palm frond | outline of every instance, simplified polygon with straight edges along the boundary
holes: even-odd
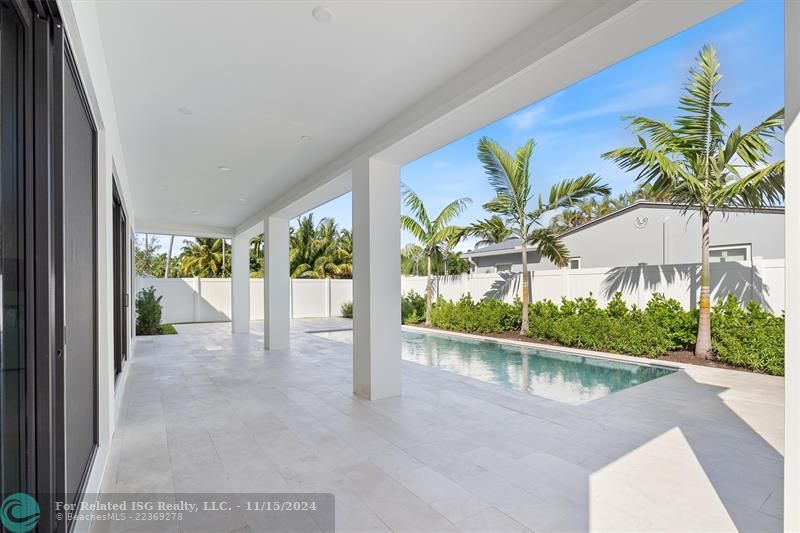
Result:
[[[670,158],[669,154],[656,148],[650,148],[640,137],[640,146],[620,148],[602,154],[601,158],[613,160],[623,171],[639,171],[636,180],[644,184],[649,184],[658,189],[670,189],[673,182],[687,174],[680,162]]]
[[[784,161],[779,161],[765,166],[727,184],[716,191],[711,198],[711,204],[719,206],[731,205],[753,209],[766,206],[777,206],[783,203],[785,191]]]
[[[495,215],[475,222],[466,228],[467,235],[482,238],[476,243],[476,247],[503,242],[512,236],[512,231],[499,216]]]
[[[428,228],[432,225],[424,204],[420,197],[409,187],[404,182],[401,186],[401,196],[406,206],[412,214],[419,222],[421,226]]]
[[[560,235],[556,232],[549,228],[540,228],[531,232],[528,242],[535,247],[538,252],[543,258],[547,259],[560,268],[568,265],[570,257],[569,252]]]
[[[488,179],[496,194],[499,203],[495,203],[496,207],[503,206],[507,208],[514,208],[506,214],[519,214],[524,213],[527,202],[530,196],[530,187],[527,161],[523,167],[518,167],[518,160],[513,157],[501,146],[493,140],[487,137],[482,137],[479,142],[478,149],[478,156],[484,167]],[[534,146],[532,139],[518,152],[518,156],[523,155],[527,152],[529,158]]]
[[[548,210],[560,208],[565,208],[573,205],[579,201],[594,195],[602,195],[606,196],[610,194],[611,190],[609,186],[601,182],[601,178],[592,172],[581,177],[569,179],[565,179],[553,185],[551,188],[547,202]]]
[[[470,198],[463,197],[449,203],[437,216],[431,225],[433,231],[435,231],[446,226],[450,221],[458,216],[470,205],[472,201]]]
[[[400,223],[402,228],[410,233],[415,238],[421,242],[427,241],[427,231],[419,224],[417,220],[407,215],[401,215]]]
[[[729,135],[724,149],[720,151],[721,158],[720,162],[729,163],[733,160],[734,156],[738,156],[742,163],[751,169],[764,164],[772,153],[771,140],[775,139],[784,126],[784,109],[782,108],[746,133],[742,133],[741,126],[734,129]]]
[[[719,71],[720,67],[715,48],[705,45],[697,57],[698,67],[690,69],[690,78],[684,87],[685,94],[679,98],[679,108],[687,113],[676,119],[677,130],[682,138],[693,146],[702,160],[708,161],[712,154],[716,152],[723,142],[723,131],[725,123],[717,108],[725,107],[731,104],[718,101],[720,92],[717,87],[722,77]]]

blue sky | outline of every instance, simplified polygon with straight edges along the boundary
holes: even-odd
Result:
[[[422,197],[430,213],[436,213],[453,199],[466,196],[473,200],[472,206],[454,223],[467,224],[486,215],[481,206],[493,195],[476,155],[478,140],[484,135],[494,138],[511,152],[531,137],[538,142],[532,160],[534,192],[546,192],[555,181],[592,172],[597,173],[612,187],[614,194],[635,188],[632,175],[623,173],[611,162],[601,159],[600,154],[614,148],[633,144],[635,140],[621,116],[636,114],[670,121],[677,115],[678,96],[698,53],[704,44],[715,45],[722,65],[721,100],[733,103],[723,113],[728,125],[750,127],[783,106],[783,0],[749,0],[688,30],[466,136],[403,167],[401,171],[402,180]],[[332,217],[343,227],[351,228],[351,196],[347,194],[313,210],[315,218]],[[777,145],[775,156],[783,158],[783,145]],[[410,235],[403,233],[402,245],[413,241]],[[472,239],[458,247],[462,250],[472,248]],[[176,239],[176,251],[183,239]]]
[[[600,154],[614,148],[633,144],[635,139],[622,119],[624,115],[638,114],[669,121],[676,117],[678,97],[697,54],[705,43],[717,47],[723,76],[721,84],[722,100],[733,104],[723,111],[728,126],[750,127],[783,106],[783,2],[779,0],[750,0],[694,27],[458,140],[403,167],[401,171],[402,180],[422,197],[430,212],[437,212],[453,199],[465,196],[472,198],[473,204],[455,223],[467,224],[486,215],[481,206],[494,196],[475,153],[479,138],[485,135],[494,138],[511,152],[531,137],[538,143],[532,159],[534,192],[548,191],[552,184],[564,178],[580,176],[590,172],[598,173],[612,188],[615,194],[635,188],[632,175],[623,173],[612,162],[601,159]],[[351,227],[351,198],[349,193],[314,210],[315,219],[332,216],[343,227]],[[411,235],[403,234],[402,245],[413,242]],[[474,241],[466,241],[458,249],[469,249]],[[782,145],[777,145],[776,157],[783,158]]]

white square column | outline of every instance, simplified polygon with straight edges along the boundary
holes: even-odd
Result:
[[[785,210],[785,384],[785,414],[784,503],[784,531],[800,531],[800,441],[800,276],[800,248],[797,244],[800,237],[800,4],[795,0],[785,0]]]
[[[395,396],[401,394],[400,305],[400,169],[398,165],[375,159],[362,159],[354,164],[352,172],[353,282],[353,310],[354,314],[353,353],[353,390],[356,395],[371,400]]]
[[[249,253],[250,239],[246,236],[237,236],[232,240],[231,291],[232,305],[231,309],[232,319],[232,333],[248,333],[250,328],[250,277]]]
[[[264,341],[266,350],[285,350],[289,348],[290,327],[289,254],[289,225],[287,219],[269,217],[264,220]]]

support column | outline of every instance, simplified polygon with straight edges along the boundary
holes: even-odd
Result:
[[[264,220],[264,339],[266,350],[285,350],[289,348],[289,331],[290,327],[289,306],[289,227],[288,220],[279,218],[269,217]]]
[[[399,395],[401,391],[400,310],[400,169],[398,165],[374,159],[362,159],[353,164],[352,175],[353,275],[354,342],[353,347],[353,390],[356,395],[372,400]]]
[[[231,272],[232,300],[232,333],[248,333],[250,324],[250,304],[249,253],[250,239],[246,236],[236,236],[232,241],[232,248],[231,252],[232,258]]]
[[[785,447],[784,470],[784,531],[800,531],[800,432],[800,275],[800,247],[797,243],[800,236],[800,3],[795,0],[785,0],[785,185],[785,319]]]

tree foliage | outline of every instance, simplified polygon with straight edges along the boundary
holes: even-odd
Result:
[[[639,183],[667,196],[670,202],[681,207],[684,213],[691,210],[700,214],[702,230],[700,292],[698,306],[700,310],[695,354],[709,359],[712,355],[709,251],[711,214],[720,208],[737,207],[753,209],[782,204],[784,196],[784,161],[772,161],[772,142],[777,140],[784,124],[784,110],[780,109],[747,131],[740,126],[729,130],[720,112],[731,104],[721,101],[719,83],[722,77],[716,51],[712,46],[705,46],[698,55],[696,67],[691,68],[678,107],[682,112],[673,123],[640,116],[626,117],[637,138],[637,145],[615,149],[602,156],[616,162],[623,170],[635,172]]]
[[[426,323],[430,325],[432,304],[432,287],[433,265],[434,260],[440,260],[446,269],[448,256],[452,253],[452,250],[465,235],[464,228],[451,224],[452,220],[459,216],[470,203],[471,199],[465,197],[454,200],[446,205],[436,216],[431,217],[422,199],[408,186],[402,185],[402,198],[409,214],[401,214],[400,225],[415,238],[425,260],[427,277],[426,292]]]
[[[352,278],[352,233],[346,229],[340,229],[332,218],[323,218],[315,225],[312,213],[297,219],[297,227],[290,228],[290,276],[296,278],[318,279],[325,278]]]
[[[595,174],[589,174],[573,179],[565,179],[553,185],[546,196],[539,194],[534,198],[531,176],[531,158],[536,144],[532,138],[512,155],[496,142],[488,137],[482,137],[478,146],[478,157],[482,163],[489,182],[495,191],[495,197],[482,207],[497,216],[512,236],[522,240],[522,311],[521,334],[527,334],[529,327],[529,285],[527,263],[527,247],[531,246],[541,256],[558,266],[566,266],[569,261],[569,252],[557,232],[542,223],[542,218],[550,212],[570,207],[596,195],[608,195],[610,190]]]
[[[231,265],[231,252],[229,243],[225,243],[223,239],[207,238],[195,238],[193,242],[184,243],[179,259],[182,277],[230,277]]]

